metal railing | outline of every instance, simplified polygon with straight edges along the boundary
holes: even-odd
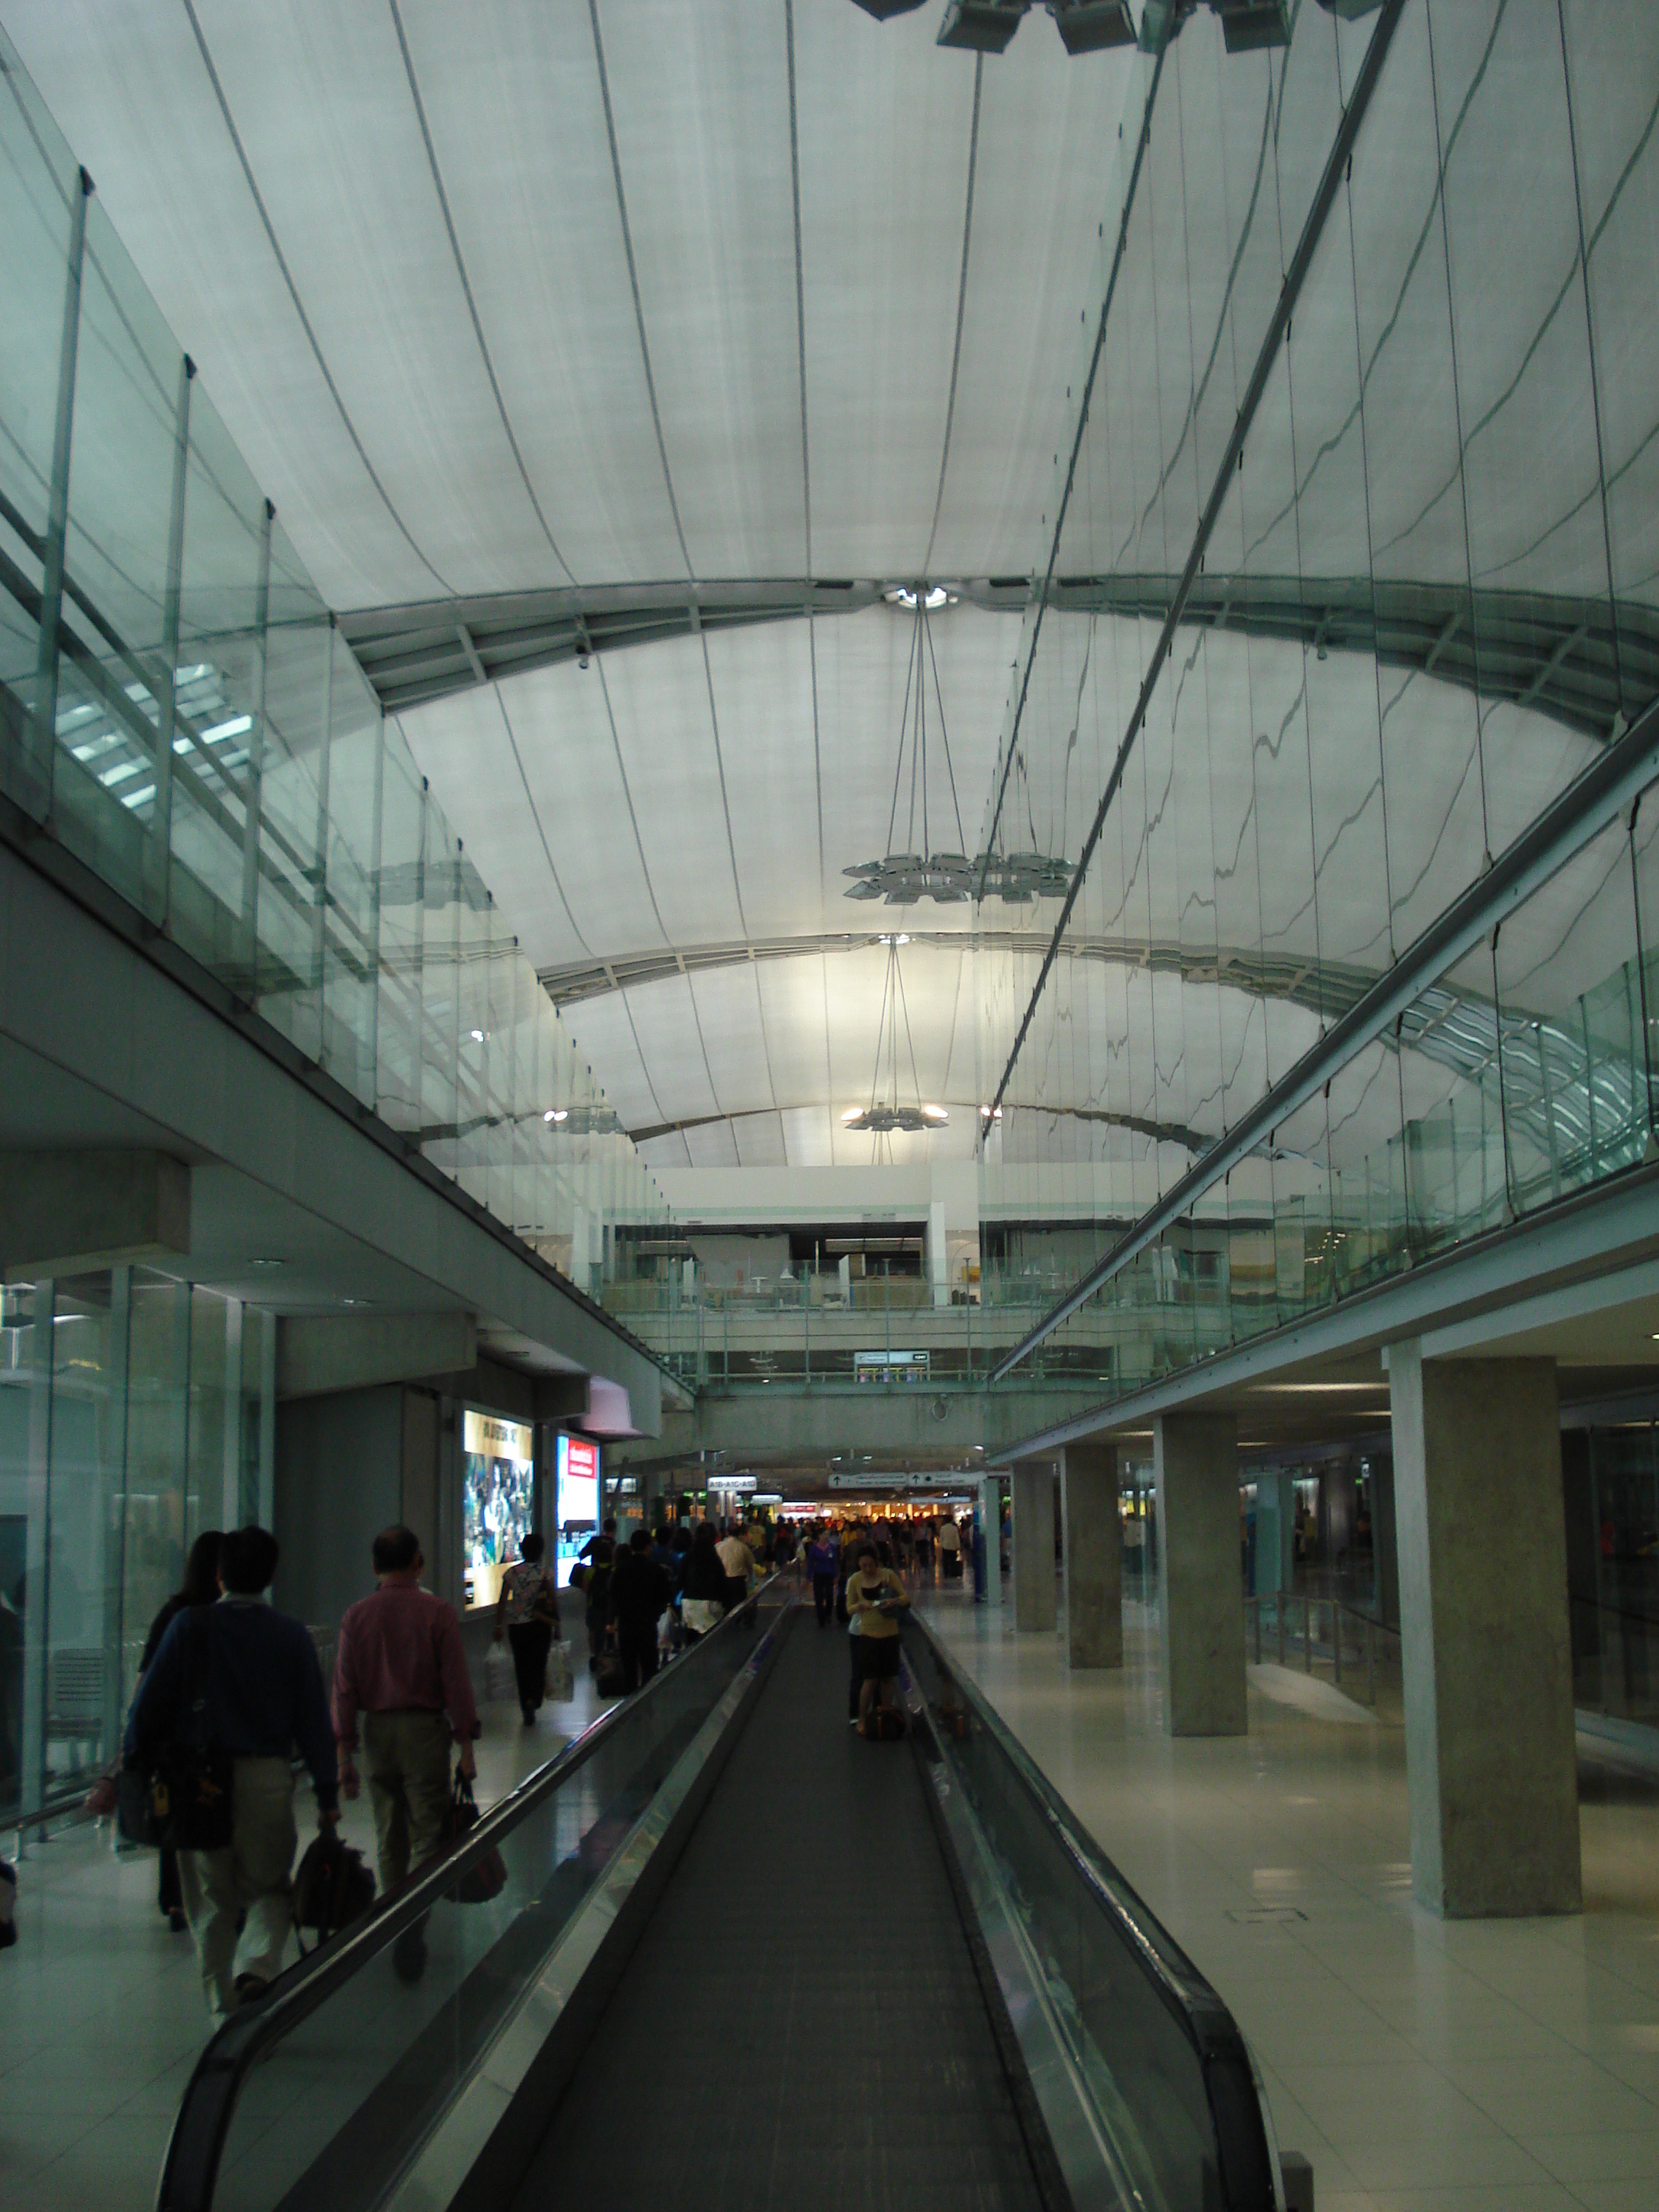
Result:
[[[906,1621],[907,1660],[935,1757],[975,1815],[1007,1905],[1023,1929],[1027,1966],[1038,1973],[1053,2027],[1067,2046],[1073,2094],[1087,2104],[1087,2125],[1079,2136],[1043,2108],[1069,2180],[1093,2179],[1093,2153],[1103,2157],[1122,2203],[1216,2205],[1218,2212],[1267,2212],[1283,2202],[1271,2113],[1248,2046],[1224,2002],[1077,1820],[924,1617],[913,1611]],[[1107,2202],[1096,2185],[1087,2201]]]
[[[402,1938],[423,1926],[438,1905],[455,1899],[468,1878],[500,1854],[579,1775],[631,1733],[651,1730],[656,1712],[668,1713],[692,1674],[709,1678],[711,1711],[726,1686],[722,1669],[730,1661],[733,1677],[741,1671],[744,1634],[757,1628],[763,1601],[778,1607],[793,1601],[799,1578],[792,1567],[769,1577],[700,1642],[638,1692],[612,1707],[484,1814],[454,1850],[377,1901],[365,1916],[284,1973],[259,2003],[234,2014],[209,2042],[185,2090],[164,2161],[156,2201],[159,2212],[210,2212],[240,2100],[252,2076],[276,2059],[283,2045]],[[638,1812],[624,1793],[623,1818],[616,1806],[601,1805],[580,1848],[583,1883],[566,1901],[572,1911],[616,1854]],[[532,1976],[557,1932],[543,1923],[520,1964]],[[498,2009],[509,2012],[517,1992],[499,1978],[482,1996]],[[671,1750],[688,1729],[684,1718],[668,1729]],[[479,1961],[463,1955],[462,1970],[475,1975]],[[546,1893],[530,1893],[528,1909],[534,1914]],[[514,1898],[508,1910],[518,1918],[525,1908]],[[489,2039],[474,2020],[475,2040]]]
[[[1376,1707],[1380,1680],[1398,1680],[1401,1666],[1401,1636],[1380,1621],[1338,1598],[1284,1591],[1245,1599],[1247,1644],[1255,1664],[1270,1660],[1283,1667],[1299,1660],[1304,1672],[1312,1675],[1316,1666],[1329,1667],[1334,1684],[1356,1698]]]

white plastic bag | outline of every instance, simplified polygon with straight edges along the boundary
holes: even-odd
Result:
[[[569,1702],[574,1697],[574,1677],[569,1642],[554,1641],[550,1649],[545,1675],[545,1696],[550,1702]]]
[[[493,1644],[488,1651],[485,1667],[487,1702],[502,1702],[517,1698],[516,1674],[512,1656],[504,1644]]]

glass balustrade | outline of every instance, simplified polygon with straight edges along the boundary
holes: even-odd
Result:
[[[387,719],[293,547],[4,37],[0,33],[0,792],[366,1109],[392,1126],[524,1242],[589,1292],[603,1279],[606,1224],[665,1219],[661,1195],[416,767],[396,719]]]

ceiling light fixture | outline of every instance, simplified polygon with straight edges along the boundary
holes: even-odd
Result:
[[[250,1260],[249,1264],[252,1268],[263,1270],[281,1269],[286,1263],[283,1258],[273,1256],[255,1256]]]
[[[469,1033],[471,1039],[475,1042],[481,1043],[485,1041],[486,1033],[480,1028],[472,1028]]]
[[[917,1134],[948,1122],[948,1109],[922,1103],[899,961],[899,946],[909,940],[902,935],[884,938],[889,952],[878,1025],[871,1097],[868,1105],[843,1112],[841,1122],[849,1132],[872,1134],[878,1139],[876,1158],[883,1158],[879,1140],[899,1132]],[[901,1103],[899,1092],[898,1025],[902,1019],[915,1103]],[[887,1097],[882,1097],[884,1060],[888,1068]],[[886,1156],[890,1164],[890,1145]]]
[[[1030,5],[1030,0],[949,0],[936,41],[941,46],[999,55],[1006,49]]]
[[[1127,0],[1048,0],[1048,9],[1067,53],[1073,56],[1137,43],[1137,31]]]
[[[564,1122],[568,1117],[568,1109],[550,1109],[545,1110],[543,1115],[544,1122],[549,1124],[559,1124]]]
[[[1023,906],[1040,898],[1064,898],[1072,888],[1073,871],[1064,859],[1034,853],[1009,854],[988,851],[968,856],[929,616],[949,596],[942,586],[921,583],[887,592],[888,601],[913,613],[914,620],[902,708],[886,854],[842,869],[852,881],[845,896],[905,907],[927,897],[938,903],[963,903],[975,897]],[[958,842],[957,850],[933,850],[930,828],[935,798],[929,787],[929,739],[933,738],[935,778],[941,757],[946,784],[937,798],[947,798]],[[900,793],[908,781],[909,797],[904,848],[896,842],[896,814]]]

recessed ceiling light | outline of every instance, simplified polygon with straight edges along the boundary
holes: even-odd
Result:
[[[343,1297],[340,1302],[346,1308],[365,1308],[372,1302],[365,1298],[351,1297]]]
[[[485,1041],[485,1033],[482,1029],[473,1028],[469,1032],[471,1041],[481,1043]]]
[[[283,1258],[272,1256],[255,1256],[248,1262],[251,1267],[257,1269],[279,1269],[286,1264]]]
[[[543,1118],[544,1124],[553,1124],[562,1123],[568,1117],[568,1109],[550,1109],[544,1111]]]

